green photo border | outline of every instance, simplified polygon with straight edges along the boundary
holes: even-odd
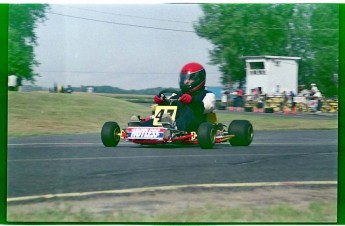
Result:
[[[7,119],[8,99],[7,86],[8,64],[8,8],[8,4],[0,4],[0,107],[1,111],[0,116],[0,224],[6,224],[6,209],[7,205],[6,201],[7,195],[7,147]]]
[[[345,143],[344,136],[345,138],[344,129],[345,128],[344,121],[344,97],[345,91],[344,86],[345,86],[344,82],[345,70],[345,28],[345,4],[339,4],[339,21],[340,19],[339,28],[339,109],[338,116],[339,114],[338,121],[338,214],[338,224],[345,224],[345,179],[344,175],[345,169],[344,162],[345,164],[345,155],[344,151]]]
[[[7,204],[6,200],[7,196],[7,120],[8,99],[7,86],[8,64],[8,12],[9,4],[0,4],[0,80],[0,103],[1,107],[0,120],[0,225],[8,224],[6,220],[7,208]],[[338,149],[338,214],[338,224],[345,224],[345,179],[344,175],[345,169],[345,160],[344,146],[345,139],[344,128],[345,128],[343,116],[344,110],[344,103],[343,103],[345,92],[344,78],[345,74],[345,56],[344,58],[345,50],[345,4],[339,4],[339,10],[340,20],[339,29],[340,33],[339,40],[339,100],[338,139],[339,144]],[[49,224],[48,222],[43,224]]]

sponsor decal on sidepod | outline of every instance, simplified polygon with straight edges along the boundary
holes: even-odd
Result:
[[[127,130],[127,134],[129,139],[163,139],[164,135],[164,128],[150,127],[129,127]]]

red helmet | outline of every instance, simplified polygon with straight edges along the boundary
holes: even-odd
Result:
[[[206,72],[204,68],[201,64],[193,62],[185,65],[181,70],[179,78],[179,86],[183,93],[192,93],[198,90],[203,89],[204,89],[205,85],[206,77]]]

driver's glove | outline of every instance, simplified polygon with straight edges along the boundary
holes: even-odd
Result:
[[[156,95],[155,97],[154,95],[154,102],[157,104],[163,104],[165,102],[163,98],[161,98]]]
[[[184,104],[189,104],[192,100],[192,96],[186,93],[184,94],[180,97],[179,101]]]

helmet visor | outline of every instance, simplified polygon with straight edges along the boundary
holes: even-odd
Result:
[[[179,79],[180,86],[181,85],[191,85],[195,80],[195,74],[182,74],[181,72]]]

